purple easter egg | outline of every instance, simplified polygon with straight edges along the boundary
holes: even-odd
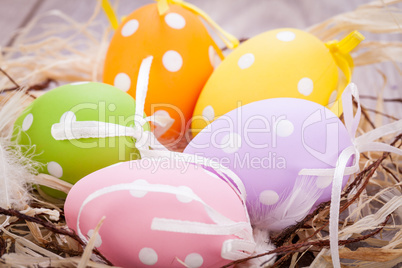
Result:
[[[341,151],[353,144],[345,127],[338,117],[324,106],[307,100],[291,98],[276,98],[254,102],[240,107],[218,118],[195,137],[186,148],[184,152],[205,157],[218,162],[234,171],[245,184],[247,196],[247,204],[252,223],[257,226],[274,230],[279,230],[296,223],[321,202],[330,200],[331,194],[332,177],[308,176],[297,175],[303,169],[334,168]],[[343,178],[343,186],[347,183],[348,175]],[[348,165],[353,164],[351,159]]]

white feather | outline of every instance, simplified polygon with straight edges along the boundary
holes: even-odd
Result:
[[[266,229],[272,231],[279,231],[297,223],[299,221],[303,219],[311,210],[323,191],[323,189],[317,187],[316,184],[317,177],[313,176],[298,176],[293,187],[288,189],[279,196],[287,196],[287,198],[280,198],[275,205],[268,206],[262,205],[254,206],[249,209],[252,225],[261,229]]]
[[[29,202],[29,196],[28,192],[29,188],[29,184],[33,179],[34,174],[39,164],[31,160],[29,155],[22,153],[21,148],[12,144],[11,139],[13,128],[13,124],[27,103],[28,96],[22,92],[17,92],[8,99],[0,104],[0,206],[4,208],[24,209]]]
[[[269,231],[265,229],[254,228],[253,231],[254,240],[256,243],[256,247],[253,256],[260,255],[258,254],[266,253],[275,249],[275,246],[270,242]],[[243,268],[241,267],[248,268],[253,268],[268,267],[274,263],[276,259],[276,254],[271,254],[256,258],[255,258],[243,263],[241,263],[235,267]]]

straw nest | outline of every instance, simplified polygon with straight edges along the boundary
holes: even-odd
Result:
[[[0,83],[0,130],[0,267],[103,267],[112,265],[94,247],[94,240],[85,245],[73,231],[67,228],[63,215],[63,202],[50,198],[31,186],[39,183],[68,193],[72,185],[46,174],[36,174],[35,171],[39,164],[32,161],[29,154],[21,152],[20,148],[9,149],[13,122],[38,92],[58,84],[77,81],[101,81],[102,65],[111,31],[106,28],[100,38],[96,19],[100,11],[99,5],[87,23],[82,24],[57,11],[52,11],[34,19],[25,28],[20,30],[13,46],[1,48],[0,59],[1,72]],[[388,153],[368,153],[361,156],[360,162],[361,172],[350,178],[348,186],[343,191],[341,205],[341,218],[339,223],[340,255],[344,267],[394,267],[402,262],[402,158]],[[294,267],[298,266],[331,267],[331,258],[328,248],[329,201],[320,205],[317,209],[298,224],[271,236],[271,241],[276,245],[276,249],[265,254],[277,253],[278,257],[274,267]],[[377,1],[360,7],[354,11],[338,15],[307,30],[325,41],[344,35],[353,30],[357,30],[378,34],[397,33],[401,41],[402,25],[402,12],[394,5],[401,1]],[[361,44],[353,55],[356,68],[388,61],[393,63],[396,70],[401,73],[400,64],[402,60],[402,42],[382,42],[371,39]],[[379,92],[376,111],[363,107],[363,114],[358,133],[362,134],[379,126],[379,122],[401,119],[384,113],[383,108],[387,102],[402,104],[402,99],[383,99]],[[402,146],[402,135],[388,137],[382,141],[397,147]],[[41,25],[41,19],[55,15],[61,22],[57,25]],[[46,27],[42,34],[32,36],[31,31],[37,27]],[[231,265],[237,265],[245,260],[240,260]],[[62,33],[65,37],[60,37],[55,33]],[[387,74],[383,74],[385,84]]]

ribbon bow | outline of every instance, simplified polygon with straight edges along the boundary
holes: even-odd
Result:
[[[106,187],[98,190],[90,194],[83,202],[79,210],[77,218],[77,233],[86,243],[88,240],[82,233],[80,227],[80,220],[81,214],[85,206],[97,198],[110,193],[120,191],[143,191],[157,193],[165,193],[185,197],[200,203],[206,211],[208,216],[214,223],[210,224],[199,222],[154,217],[152,220],[150,228],[154,230],[178,233],[185,233],[203,235],[235,235],[239,239],[226,239],[222,245],[221,257],[228,260],[236,260],[248,257],[253,253],[256,246],[253,237],[252,230],[245,203],[245,189],[241,181],[234,172],[214,161],[198,156],[167,151],[156,151],[140,149],[141,157],[149,157],[154,160],[162,157],[174,160],[177,156],[181,159],[185,158],[186,162],[213,168],[217,172],[219,177],[229,185],[237,195],[242,203],[247,220],[243,222],[236,222],[221,214],[208,204],[203,201],[199,196],[192,192],[186,191],[178,187],[162,184],[152,184],[148,183],[144,184],[131,183],[119,184]]]
[[[356,138],[356,133],[361,116],[361,109],[358,90],[355,84],[351,82],[346,88],[342,95],[342,102],[345,125],[353,144],[342,151],[338,158],[335,169],[304,169],[299,172],[299,175],[322,176],[333,176],[330,211],[329,233],[330,235],[330,248],[332,257],[332,261],[335,268],[340,268],[338,237],[338,229],[340,202],[340,197],[342,189],[342,181],[344,176],[353,174],[359,171],[359,166],[360,154],[368,151],[389,152],[402,155],[402,150],[381,142],[374,142],[378,139],[389,134],[399,134],[402,130],[402,120],[397,121],[372,130]],[[355,115],[353,115],[353,104],[352,97],[354,97],[357,103],[357,110]],[[347,167],[350,157],[354,157],[354,162],[351,167]]]
[[[339,79],[337,101],[328,105],[331,105],[330,110],[339,116],[342,114],[341,106],[338,102],[339,102],[338,98],[346,86],[351,83],[352,71],[354,66],[352,56],[351,58],[350,52],[365,39],[361,33],[357,31],[353,31],[341,40],[340,41],[334,40],[330,41],[325,44],[330,51],[337,65],[343,73],[344,77],[343,81]]]
[[[93,138],[101,138],[123,136],[133,137],[136,142],[135,144],[136,148],[144,148],[149,149],[149,147],[163,150],[167,150],[163,145],[159,143],[155,136],[152,132],[144,130],[144,125],[148,122],[152,122],[159,127],[154,131],[160,136],[172,125],[174,120],[170,117],[168,113],[155,113],[154,115],[144,118],[144,114],[143,111],[148,88],[149,74],[153,57],[151,56],[144,59],[141,64],[138,76],[136,96],[136,105],[134,119],[135,125],[132,127],[128,127],[116,124],[96,121],[76,121],[75,114],[67,112],[62,118],[61,122],[52,125],[51,132],[52,136],[57,140],[69,140],[73,141],[78,139]]]

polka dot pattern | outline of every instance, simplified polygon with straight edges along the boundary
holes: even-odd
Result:
[[[281,41],[286,42],[293,41],[295,38],[295,33],[290,31],[282,31],[276,34],[276,38]]]
[[[213,107],[209,105],[205,107],[202,113],[203,117],[204,117],[209,121],[213,121],[215,117],[215,113]]]
[[[245,54],[239,58],[238,62],[238,66],[242,69],[244,69],[248,68],[254,63],[255,59],[254,55],[251,53],[247,53]]]
[[[197,253],[191,253],[187,255],[185,259],[185,263],[188,267],[193,268],[197,268],[202,266],[204,260],[203,259],[201,255]]]
[[[329,176],[319,176],[321,177],[317,177],[316,184],[317,187],[321,189],[327,188],[332,183],[333,177]]]
[[[139,26],[139,22],[137,20],[133,19],[126,22],[126,23],[122,28],[121,32],[122,36],[127,37],[133,35],[137,30]]]
[[[229,133],[223,137],[220,144],[223,151],[227,153],[234,153],[238,151],[241,146],[241,137],[239,134],[235,133]]]
[[[117,74],[114,80],[114,86],[126,92],[130,89],[131,84],[131,80],[129,76],[125,73],[121,73]]]
[[[33,119],[33,115],[34,114],[30,113],[24,118],[22,125],[22,129],[23,131],[27,131],[32,125],[33,121],[34,117]]]
[[[266,190],[262,192],[261,192],[259,196],[259,202],[265,205],[272,205],[276,203],[279,199],[279,195],[274,191],[270,190]]]
[[[102,242],[101,235],[100,237],[99,233],[96,234],[95,242],[94,246],[97,248],[101,246]],[[88,231],[87,235],[89,238],[93,238],[92,237],[94,233],[94,230],[92,229]]]
[[[52,162],[48,162],[47,167],[48,173],[53,176],[59,178],[63,176],[63,170],[60,164],[54,161],[50,161]]]
[[[174,29],[181,29],[185,27],[186,23],[184,17],[179,14],[175,13],[168,13],[165,17],[165,21],[169,27],[170,27]]]
[[[285,120],[281,120],[276,124],[276,128],[275,130],[277,135],[281,137],[287,137],[291,135],[294,131],[294,126],[292,122],[288,120],[284,119]]]
[[[193,199],[190,197],[185,196],[181,195],[176,195],[177,200],[183,203],[188,203],[192,201]],[[186,186],[179,186],[178,189],[186,193],[191,194],[193,193],[192,189]]]
[[[113,111],[112,112],[116,110],[116,108],[117,108],[115,104],[112,103],[108,105],[108,106],[109,111]]]
[[[146,265],[152,265],[156,264],[158,260],[158,256],[155,250],[151,248],[142,248],[139,253],[139,258],[142,263]]]
[[[135,190],[130,190],[130,193],[133,197],[140,198],[144,197],[147,193],[147,191]],[[140,179],[133,182],[133,185],[139,185],[144,186],[149,184],[146,180]]]
[[[312,93],[314,85],[313,86],[313,81],[309,78],[305,77],[301,79],[300,79],[297,86],[299,92],[304,95],[307,96],[308,96]]]
[[[168,71],[172,72],[176,72],[180,70],[183,64],[183,60],[180,54],[177,52],[173,50],[169,50],[163,55],[162,60],[164,66]]]

